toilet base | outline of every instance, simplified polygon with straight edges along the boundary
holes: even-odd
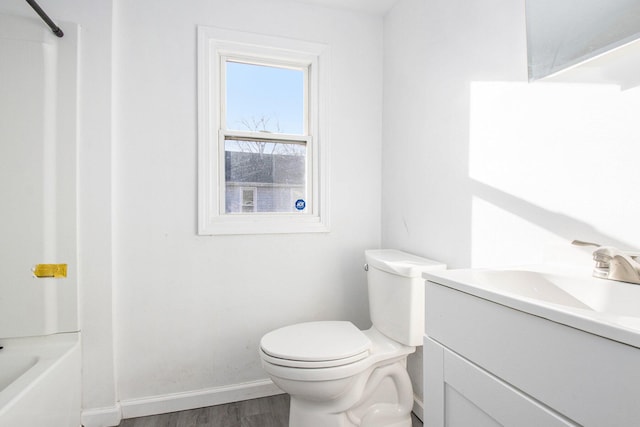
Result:
[[[350,419],[346,413],[330,414],[311,411],[307,408],[297,408],[293,399],[290,414],[289,427],[412,427],[411,413],[401,417],[396,417],[392,420],[382,417],[377,417],[374,419],[362,419],[359,423],[355,423],[354,420]]]
[[[412,427],[411,412],[413,404],[413,394],[410,379],[406,370],[406,356],[387,364],[376,367],[358,378],[361,385],[354,385],[344,394],[336,398],[325,401],[311,401],[291,394],[290,418],[289,427]]]

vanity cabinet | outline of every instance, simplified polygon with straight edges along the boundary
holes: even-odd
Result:
[[[534,427],[573,426],[614,427],[640,426],[640,349],[584,331],[434,282],[426,281],[426,321],[424,349],[425,427],[492,426]]]

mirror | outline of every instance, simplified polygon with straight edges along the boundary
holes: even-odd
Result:
[[[640,0],[526,0],[526,16],[529,80],[532,81],[546,77],[585,61],[626,45],[640,38]],[[602,72],[590,71],[590,78],[597,79]],[[600,67],[608,65],[598,58]],[[605,77],[609,78],[611,73],[604,71]],[[640,48],[634,50],[640,53]],[[640,71],[636,69],[635,75]]]

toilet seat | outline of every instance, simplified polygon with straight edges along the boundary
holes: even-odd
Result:
[[[302,361],[277,358],[271,356],[262,351],[261,358],[262,356],[263,361],[279,366],[291,368],[306,368],[313,369],[337,367],[357,362],[365,358],[369,355],[366,351],[354,356],[342,359],[323,361]]]
[[[302,323],[288,326],[272,331],[263,337],[260,345],[263,359],[267,362],[279,366],[299,368],[324,368],[341,366],[359,361],[369,356],[372,345],[370,339],[350,322],[344,321],[321,321]]]

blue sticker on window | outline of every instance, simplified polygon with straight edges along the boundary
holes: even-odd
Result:
[[[298,199],[295,203],[295,208],[300,211],[304,210],[306,206],[306,202],[302,199]]]

